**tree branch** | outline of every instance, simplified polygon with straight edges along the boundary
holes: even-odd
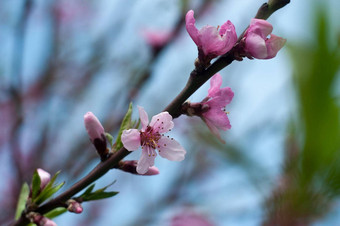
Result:
[[[231,63],[235,60],[234,52],[239,47],[237,42],[231,51],[220,57],[206,69],[200,71],[194,70],[191,73],[188,82],[184,88],[164,110],[169,112],[175,119],[181,115],[180,109],[183,103],[199,88],[216,73]],[[33,211],[44,214],[52,210],[57,207],[63,206],[66,201],[91,184],[105,174],[111,169],[117,167],[120,160],[127,156],[130,152],[123,148],[116,152],[105,161],[100,163],[86,176],[76,183],[66,191]],[[266,3],[261,6],[255,18],[261,18],[266,19],[275,11],[289,3],[289,0],[269,0],[268,4]],[[12,224],[16,226],[29,224],[25,211],[24,211],[18,221]],[[243,32],[238,40],[240,40],[244,34]]]

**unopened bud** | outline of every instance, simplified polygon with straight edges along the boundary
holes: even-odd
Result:
[[[74,200],[71,199],[67,201],[66,204],[68,205],[67,209],[70,213],[71,212],[78,214],[82,213],[83,209],[80,203]]]
[[[108,154],[108,150],[106,146],[106,141],[105,132],[103,127],[96,116],[91,112],[87,112],[84,116],[84,124],[91,141],[95,147],[102,161],[103,161],[107,158]]]
[[[132,161],[121,161],[119,164],[119,169],[120,169],[125,172],[128,172],[132,174],[141,175],[158,175],[159,173],[159,172],[158,168],[154,166],[150,167],[149,167],[148,171],[144,174],[138,174],[136,170],[138,161],[134,160],[130,160]]]
[[[50,174],[42,169],[38,168],[37,171],[38,174],[40,178],[41,183],[40,184],[40,188],[42,191],[49,182],[50,182],[51,176]]]

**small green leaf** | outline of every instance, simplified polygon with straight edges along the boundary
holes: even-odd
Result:
[[[105,190],[116,182],[117,181],[113,181],[112,183],[104,187],[93,192],[92,191],[95,185],[96,184],[93,184],[87,188],[87,190],[80,196],[84,202],[85,201],[97,200],[111,197],[119,193],[117,192],[105,192]]]
[[[19,197],[16,210],[15,219],[16,221],[21,215],[22,211],[24,211],[26,204],[27,199],[30,191],[29,186],[27,183],[24,183],[22,186]]]
[[[40,190],[40,188],[41,180],[39,175],[37,171],[36,169],[33,175],[32,182],[32,199],[34,199],[38,194]]]
[[[95,186],[95,184],[93,184],[89,186],[86,190],[80,197],[85,197],[91,193]]]
[[[112,148],[113,144],[113,136],[111,134],[107,133],[105,133],[106,139],[107,139],[109,143],[111,148]]]
[[[40,194],[34,201],[36,204],[40,204],[46,200],[54,194],[61,189],[61,187],[66,183],[64,182],[63,182],[58,185],[49,187],[50,188],[45,188]]]
[[[121,141],[121,137],[123,130],[129,129],[131,127],[131,123],[132,107],[132,103],[130,103],[129,106],[128,110],[121,124],[118,135],[116,141],[115,145],[115,149],[118,150],[123,147],[123,145]]]
[[[118,194],[120,192],[97,192],[99,193],[94,192],[96,193],[91,193],[91,194],[84,198],[83,197],[83,201],[91,201],[96,200],[103,199],[107,198],[112,197]]]
[[[67,210],[67,209],[63,207],[58,207],[60,208],[57,208],[51,211],[44,215],[46,217],[50,219],[54,218],[68,211]]]

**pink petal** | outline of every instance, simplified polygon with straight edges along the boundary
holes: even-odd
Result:
[[[167,159],[171,161],[180,161],[184,160],[186,152],[182,146],[176,141],[173,139],[168,138],[163,136],[157,143],[160,146],[157,148],[159,151],[159,155],[162,157]]]
[[[207,112],[202,114],[205,119],[211,124],[212,124],[217,128],[225,131],[231,128],[230,122],[228,117],[226,113],[220,109],[212,108]]]
[[[221,138],[220,133],[218,129],[211,121],[206,119],[207,118],[202,117],[202,120],[205,122],[209,129],[218,139],[219,140],[223,143],[225,144],[225,141]]]
[[[234,45],[236,43],[237,37],[234,26],[232,25],[230,21],[229,22],[228,26],[229,26],[228,30],[224,30],[228,33],[226,33],[222,36],[221,36],[216,27],[211,26],[207,26],[203,27],[200,31],[201,37],[201,43],[204,54],[207,55],[211,54],[212,55],[222,55],[229,51]],[[223,29],[226,29],[226,24]]]
[[[121,138],[121,140],[125,148],[129,151],[133,151],[138,149],[141,144],[140,133],[137,129],[130,129],[128,130],[123,130]]]
[[[267,51],[267,55],[266,59],[269,59],[275,57],[278,51],[283,47],[286,42],[286,39],[284,39],[275,35],[271,34],[271,38],[266,41]]]
[[[84,121],[85,127],[92,142],[97,138],[101,139],[102,135],[102,134],[106,133],[104,131],[104,129],[97,117],[91,112],[87,112],[84,116]]]
[[[154,130],[155,132],[164,133],[168,132],[168,131],[174,127],[174,123],[172,121],[172,116],[167,112],[162,112],[152,117],[150,124],[150,125]]]
[[[142,152],[141,157],[138,162],[136,170],[138,174],[144,174],[150,169],[148,168],[154,165],[154,161],[157,154],[156,154],[155,150],[148,146],[143,146],[143,148]]]
[[[272,29],[273,31],[273,27],[268,21],[261,19],[254,19],[254,17],[251,21],[250,25],[248,29],[249,32],[254,33],[261,36],[264,40],[270,33],[271,35]]]
[[[46,185],[50,182],[51,176],[49,173],[40,168],[39,169],[38,167],[37,172],[39,176],[41,181],[40,185],[40,189],[44,189]]]
[[[218,73],[214,75],[210,80],[210,87],[208,91],[208,96],[211,97],[212,97],[219,91],[222,84],[222,76]]]
[[[143,130],[144,132],[147,127],[149,122],[148,115],[146,112],[143,107],[139,106],[138,105],[139,114],[142,126],[142,132]]]
[[[246,38],[245,40],[246,44],[246,50],[254,57],[258,59],[265,59],[267,56],[267,49],[265,41],[261,36],[253,33],[249,33]]]
[[[186,27],[187,31],[192,39],[198,47],[199,46],[201,45],[200,38],[200,34],[198,30],[195,25],[194,12],[195,11],[191,10],[187,12],[185,20],[186,20]]]

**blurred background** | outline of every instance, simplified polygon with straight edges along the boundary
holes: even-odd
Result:
[[[242,225],[340,225],[340,115],[339,111],[340,103],[340,2],[336,0],[321,1],[301,0],[292,2],[271,16],[268,21],[274,25],[273,34],[286,38],[288,43],[273,60],[247,60],[233,63],[222,71],[223,85],[231,87],[236,96],[227,108],[232,126],[231,130],[222,133],[226,146],[214,138],[200,119],[183,116],[175,120],[176,128],[172,135],[188,150],[184,162],[171,162],[157,157],[155,164],[160,170],[160,175],[150,177],[138,176],[113,170],[95,183],[100,187],[117,180],[110,189],[121,193],[110,199],[84,203],[84,213],[79,215],[67,213],[53,220],[59,225]],[[53,174],[61,169],[61,180],[67,181],[64,190],[89,172],[99,161],[83,125],[83,115],[91,110],[102,122],[106,130],[115,136],[130,101],[134,104],[134,118],[138,117],[136,106],[142,105],[151,116],[160,112],[184,86],[197,56],[196,46],[185,31],[184,16],[189,9],[195,9],[196,27],[221,25],[227,20],[233,21],[238,35],[242,33],[263,2],[248,0],[137,0],[48,0],[1,0],[0,5],[0,100],[0,167],[2,179],[0,186],[0,225],[6,225],[13,219],[19,191],[23,182],[29,182],[35,168],[42,168]],[[206,84],[189,99],[195,102],[202,100],[210,87]],[[126,159],[138,159],[140,153],[133,153]]]

